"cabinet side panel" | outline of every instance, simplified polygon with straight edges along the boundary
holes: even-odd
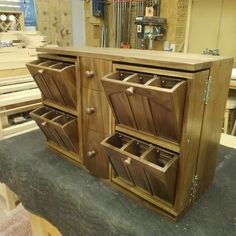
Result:
[[[197,171],[196,174],[198,177],[198,183],[197,187],[196,200],[202,195],[204,191],[211,183],[213,181],[217,158],[218,147],[222,130],[223,119],[226,103],[233,62],[233,59],[229,59],[227,60],[214,62],[211,68],[210,72],[212,80],[210,96],[207,105],[206,105],[204,114],[202,132],[200,141],[200,145],[198,157]]]
[[[204,70],[206,71],[196,72],[192,80],[188,80],[187,88],[187,92],[185,104],[184,118],[181,143],[179,163],[176,192],[175,203],[175,210],[180,213],[189,206],[191,194],[192,180],[194,177],[196,168],[197,160],[197,155],[199,147],[202,123],[202,119],[204,110],[204,93],[205,85],[209,75],[209,70]]]

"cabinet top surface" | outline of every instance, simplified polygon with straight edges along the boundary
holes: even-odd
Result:
[[[38,48],[37,51],[52,54],[72,56],[80,56],[97,58],[102,59],[111,60],[117,62],[122,62],[145,65],[162,67],[165,68],[170,68],[189,71],[193,71],[205,69],[210,68],[214,61],[227,60],[232,60],[234,59],[229,57],[215,56],[203,55],[199,54],[181,53],[177,53],[161,51],[149,50],[124,49],[112,48],[85,47],[83,48],[60,47],[46,47],[42,48]]]

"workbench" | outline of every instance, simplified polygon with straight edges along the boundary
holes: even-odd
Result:
[[[234,223],[235,219],[236,178],[235,173],[236,166],[235,157],[235,150],[221,146],[218,153],[219,161],[217,165],[215,180],[209,190],[202,198],[180,222],[174,223],[158,214],[154,211],[144,206],[141,202],[136,199],[131,199],[107,183],[98,179],[67,161],[57,157],[59,156],[44,147],[45,138],[40,131],[34,131],[26,134],[1,141],[0,148],[0,180],[9,186],[18,196],[25,208],[34,214],[42,217],[57,227],[63,236],[72,236],[85,235],[97,236],[128,235],[133,236],[150,235],[174,235],[178,236],[189,235],[195,236],[204,235],[234,235],[235,229]]]

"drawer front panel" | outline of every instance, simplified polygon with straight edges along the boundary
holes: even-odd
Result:
[[[66,63],[55,61],[48,61],[38,60],[27,64],[27,67],[37,84],[42,93],[44,99],[48,100],[57,104],[63,106],[74,109],[76,109],[76,86],[75,65],[73,64]]]
[[[109,176],[109,168],[108,161],[105,154],[103,149],[100,144],[100,142],[104,139],[105,135],[102,133],[87,129],[85,134],[84,135],[84,156],[83,154],[84,160],[84,164],[86,168],[90,171],[90,173],[100,178],[108,178]]]
[[[180,143],[181,136],[185,98],[186,88],[187,82],[184,80],[174,78],[162,77],[154,75],[141,75],[137,73],[127,74],[124,77],[124,72],[120,72],[118,71],[105,76],[102,80],[104,89],[117,122],[117,124],[121,124],[132,128],[138,130],[176,142]]]
[[[168,151],[120,133],[115,133],[100,143],[105,149],[109,160],[114,170],[117,177],[121,178],[149,194],[155,197],[155,196],[162,199],[167,202],[173,204],[175,196],[175,190],[178,161],[178,156],[174,153]]]
[[[34,119],[40,128],[42,130],[48,141],[50,141],[59,146],[69,151],[77,153],[79,152],[78,147],[78,131],[77,118],[63,113],[48,107],[43,106],[35,110],[30,113],[32,118]]]
[[[86,127],[95,131],[101,132],[107,134],[108,134],[109,130],[109,106],[104,92],[97,91],[83,88],[82,92],[83,96],[83,123],[84,127]]]
[[[103,87],[101,83],[101,78],[112,71],[112,65],[111,61],[108,61],[100,59],[95,59],[91,58],[81,57],[80,62],[81,60],[81,70],[82,86],[85,88],[87,88],[95,90],[104,91]]]

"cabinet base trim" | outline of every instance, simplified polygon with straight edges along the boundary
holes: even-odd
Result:
[[[177,219],[179,216],[179,214],[173,210],[172,205],[156,197],[155,198],[149,195],[133,186],[126,183],[121,179],[118,177],[111,179],[113,183],[114,183],[125,189],[125,190],[134,194],[140,198],[141,198],[155,206],[158,207],[158,211],[162,211],[160,212],[168,216],[173,219],[177,220]],[[153,209],[157,210],[156,208]]]
[[[80,155],[72,152],[70,152],[48,141],[46,143],[49,149],[50,149],[55,152],[61,156],[62,156],[69,160],[70,161],[74,164],[82,168],[83,168],[81,159]]]
[[[149,142],[156,145],[167,149],[177,153],[180,153],[180,145],[176,143],[156,137],[157,136],[152,136],[145,133],[141,131],[137,132],[137,130],[132,130],[132,128],[124,127],[121,125],[116,125],[116,131],[124,133],[139,139],[144,140],[147,142]]]

